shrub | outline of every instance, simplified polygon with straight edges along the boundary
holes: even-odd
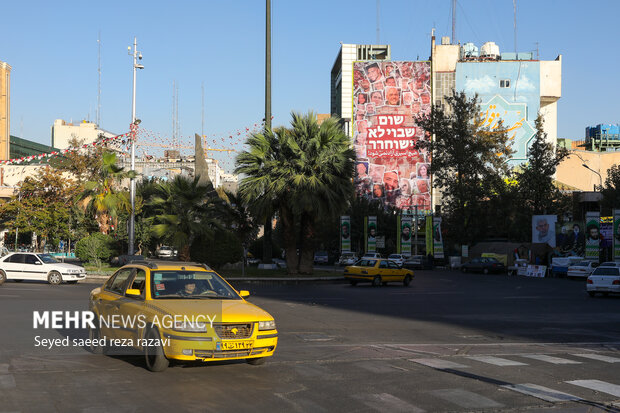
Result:
[[[94,264],[100,269],[102,261],[107,261],[114,253],[114,241],[111,236],[97,232],[79,240],[75,249],[76,256],[82,261]]]
[[[229,231],[222,230],[216,232],[212,241],[206,241],[199,239],[194,242],[191,248],[191,254],[192,260],[205,263],[214,268],[218,268],[227,263],[233,263],[241,261],[243,256],[243,248],[240,242],[234,234]]]

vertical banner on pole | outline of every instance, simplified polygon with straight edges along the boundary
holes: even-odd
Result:
[[[376,252],[376,247],[377,225],[377,216],[367,216],[367,252]]]
[[[399,229],[399,238],[401,249],[400,253],[404,255],[410,256],[411,254],[412,238],[411,240],[412,230],[412,215],[403,215],[401,217]]]
[[[620,260],[620,209],[613,209],[613,234],[614,256],[614,260]]]
[[[433,254],[434,258],[440,258],[440,259],[444,258],[443,243],[441,231],[441,217],[433,217],[433,249],[434,253]]]
[[[433,253],[433,233],[432,216],[428,214],[425,218],[425,233],[426,253],[427,255]]]
[[[341,216],[341,253],[347,252],[351,252],[351,235],[350,220],[350,216]]]
[[[397,232],[396,237],[397,243],[396,241],[397,246],[397,250],[396,251],[397,254],[401,254],[401,227],[402,229],[401,225],[402,215],[398,215],[397,218]]]
[[[599,251],[601,238],[600,231],[600,212],[596,211],[592,211],[590,212],[586,212],[586,259],[598,262],[599,260]]]

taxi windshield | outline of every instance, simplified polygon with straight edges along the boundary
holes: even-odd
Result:
[[[214,272],[206,271],[163,270],[151,271],[151,283],[152,299],[240,299],[239,295],[218,275]]]

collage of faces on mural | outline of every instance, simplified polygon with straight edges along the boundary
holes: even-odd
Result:
[[[385,204],[403,209],[413,209],[416,205],[419,210],[430,210],[430,157],[426,150],[416,150],[417,141],[427,139],[423,130],[416,125],[414,117],[430,113],[431,107],[430,78],[430,64],[425,62],[384,61],[386,62],[354,62],[354,143],[357,155],[356,174],[356,188],[358,195],[377,200]]]

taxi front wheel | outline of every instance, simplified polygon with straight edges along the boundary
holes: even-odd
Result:
[[[404,287],[409,286],[409,285],[411,281],[411,277],[410,275],[406,275],[403,280],[403,285],[406,286]]]
[[[382,283],[381,278],[380,276],[375,276],[372,282],[372,286],[375,287],[381,286]]]
[[[144,345],[144,352],[146,367],[153,372],[160,372],[166,369],[169,364],[169,360],[165,356],[163,349],[160,343],[160,337],[158,331],[154,329],[147,330],[145,337],[148,343],[156,343],[153,345]]]

